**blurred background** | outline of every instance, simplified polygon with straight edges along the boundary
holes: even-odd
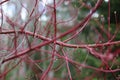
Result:
[[[1,3],[6,0],[0,0],[0,60],[1,62],[6,59],[18,54],[31,47],[31,46],[35,46],[45,41],[43,38],[43,40],[34,36],[30,36],[29,32],[34,33],[46,38],[50,39],[54,39],[54,10],[53,6],[54,0],[11,0]],[[54,57],[52,68],[46,76],[45,80],[71,80],[70,75],[72,76],[72,80],[119,80],[120,75],[120,71],[105,73],[107,72],[97,71],[97,70],[76,65],[75,63],[82,65],[90,66],[99,69],[112,70],[120,68],[120,44],[111,45],[91,48],[100,54],[104,55],[106,58],[109,56],[111,57],[107,59],[102,60],[98,58],[91,54],[89,50],[85,48],[73,48],[56,45],[55,53],[59,55]],[[120,7],[119,9],[120,1],[118,0],[110,0],[110,7],[109,4],[109,0],[104,0],[101,6],[92,16],[89,22],[88,21],[84,28],[81,32],[81,28],[68,35],[63,37],[58,40],[67,44],[81,45],[88,44],[100,44],[108,42],[116,41],[120,41],[120,33],[119,29],[120,25]],[[0,80],[39,80],[40,76],[46,71],[52,59],[52,53],[54,49],[54,43],[49,44],[42,47],[29,52],[21,57],[0,64],[0,73],[2,76]],[[98,0],[56,0],[56,10],[57,30],[56,37],[63,33],[67,31],[84,20],[86,16],[90,13],[92,9],[96,4]],[[70,59],[76,63],[70,62],[58,56],[66,56]],[[27,33],[23,34],[18,31],[24,28]],[[72,39],[68,40],[71,36],[75,37]],[[1,33],[5,31],[10,33]],[[71,74],[68,73],[69,70]],[[110,16],[110,21],[109,19]],[[104,61],[105,60],[105,64]]]

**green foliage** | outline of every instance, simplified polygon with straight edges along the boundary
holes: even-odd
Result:
[[[81,4],[80,5],[79,0],[74,0],[72,3],[73,7],[78,8],[82,5]]]
[[[115,19],[115,15],[114,13],[116,10],[117,16],[117,21],[120,22],[120,17],[119,13],[120,15],[120,10],[119,6],[120,2],[119,0],[110,0],[110,16],[111,20],[110,18],[112,24],[113,22],[115,24],[116,23]],[[108,16],[108,3],[106,2],[105,1],[99,9],[98,8],[99,14],[103,14],[104,15],[106,20],[107,20]]]
[[[116,77],[117,76],[120,74],[120,72],[112,73],[105,73],[94,70],[87,68],[85,68],[81,66],[77,66],[71,63],[69,63],[69,66],[70,70],[73,80],[83,80],[88,77],[91,76],[93,75],[91,74],[95,74],[95,77],[91,79],[96,80],[98,80],[99,77],[102,80],[103,80],[103,76],[104,77],[109,80],[114,80],[113,73]],[[83,64],[97,68],[99,68],[100,67],[102,63],[101,60],[100,60],[94,56],[86,50],[82,48],[80,48],[78,49],[72,53],[72,58],[75,61],[81,64]],[[86,43],[90,44],[95,43],[96,38],[94,38],[99,36],[97,35],[96,35],[94,30],[93,28],[97,29],[98,31],[106,41],[104,41],[104,42],[108,41],[107,34],[103,33],[101,29],[100,29],[95,21],[91,19],[91,20],[89,23],[82,32],[78,36],[80,40],[84,40],[84,43]],[[47,69],[50,63],[51,59],[51,54],[49,54],[46,52],[34,51],[32,52],[31,50],[30,54],[34,53],[34,55],[30,56],[33,60],[44,60],[44,61],[38,64],[41,68],[42,67],[44,71],[45,70]],[[52,65],[52,69],[54,72],[54,76],[58,78],[59,78],[63,77],[63,73],[65,74],[65,78],[67,76],[68,78],[68,74],[66,66],[65,60],[57,59],[58,58],[57,56],[55,61],[54,59],[54,64]],[[115,23],[115,16],[114,11],[117,11],[117,15],[120,11],[120,8],[118,8],[120,3],[120,1],[118,0],[111,0],[111,12],[110,10],[111,16],[111,22],[110,29],[111,35],[115,35],[114,34],[117,28],[115,27],[117,27]],[[79,7],[80,8],[82,4],[80,1],[80,0],[73,0],[72,3],[72,5],[73,7],[78,9],[79,11],[78,13],[77,20],[80,21],[84,19],[89,12],[91,10],[87,9],[89,8],[83,7],[79,10]],[[97,10],[99,15],[103,14],[105,18],[106,22],[104,25],[104,29],[107,30],[108,26],[107,22],[108,12],[108,3],[104,2],[101,7]],[[26,69],[26,72],[27,76],[26,80],[37,80],[37,79],[34,72],[33,73],[30,69]],[[87,4],[90,4],[92,8],[95,4],[96,4],[97,0],[81,0],[83,2]],[[17,72],[19,68],[15,68],[14,70],[7,74],[6,80],[10,80],[8,79],[12,76],[17,76],[13,74]],[[49,45],[41,48],[45,48],[42,50],[47,50],[51,52],[52,50],[52,44]],[[116,41],[120,40],[120,32],[119,30],[114,39]],[[47,28],[51,30],[49,31],[54,33],[48,34],[48,36],[55,33],[54,32],[53,26],[49,25],[51,26]],[[120,48],[120,44],[119,44],[111,48],[114,49],[111,51],[115,51],[118,47],[118,49]],[[69,36],[62,37],[61,40],[62,41],[63,41],[69,38],[72,35],[67,35]],[[31,44],[34,40],[33,36],[29,36],[28,38]],[[112,67],[112,69],[117,69],[118,65],[116,64],[115,63]],[[67,31],[68,30],[64,28],[60,30],[62,33]],[[38,40],[38,44],[42,43],[41,42],[41,40],[39,39],[35,39]],[[74,43],[76,41],[71,41],[73,40],[69,41],[70,44]],[[69,48],[65,48],[66,50],[65,49],[66,53],[68,49],[69,52]],[[118,62],[120,61],[120,58],[116,58]],[[78,68],[81,71],[77,73],[76,73],[77,71]],[[65,12],[60,13],[63,15],[67,13]],[[8,43],[13,46],[14,48],[14,44],[12,43]],[[24,80],[22,76],[20,79],[21,80]],[[70,17],[67,15],[64,18]],[[46,23],[41,23],[44,25],[46,25]],[[25,66],[28,68],[29,68],[29,65]],[[32,26],[34,26],[32,22],[31,25]],[[22,41],[18,41],[19,44]],[[112,63],[108,64],[111,65],[112,65]],[[119,15],[116,16],[119,17]],[[20,80],[19,79],[15,79],[18,80]],[[61,52],[60,50],[59,53]],[[71,54],[69,54],[70,55],[71,57]],[[95,47],[94,49],[96,49]],[[105,49],[107,49],[106,47]],[[118,19],[119,21],[119,18]],[[34,28],[33,29],[34,31]],[[104,52],[104,49],[103,50]],[[63,54],[62,55],[63,57]],[[50,59],[47,59],[48,58]],[[98,74],[100,75],[97,75]]]
[[[77,49],[73,56],[74,56],[74,60],[80,63],[81,63],[95,67],[99,67],[101,63],[101,61],[91,55],[87,52],[82,49]],[[83,79],[87,76],[90,76],[93,72],[94,74],[94,70],[90,69],[82,68],[80,73],[81,75],[80,74],[81,77],[80,78]],[[71,69],[71,74],[72,72],[74,77],[75,72],[74,74],[74,69]],[[71,66],[71,68],[72,68],[72,67]],[[79,80],[79,78],[78,79]]]
[[[33,72],[30,72],[26,75],[25,80],[38,80]]]

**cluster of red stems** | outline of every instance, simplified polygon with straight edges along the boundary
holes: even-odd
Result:
[[[102,33],[96,32],[98,36],[98,40],[95,40],[93,44],[84,43],[80,43],[80,40],[76,41],[80,44],[76,44],[68,43],[72,40],[82,32],[86,27],[86,26],[90,21],[92,16],[102,4],[104,0],[97,0],[97,1],[94,7],[92,7],[84,3],[82,5],[90,9],[90,11],[86,17],[82,20],[76,24],[76,23],[71,27],[64,32],[60,33],[60,29],[58,30],[59,25],[62,24],[66,24],[70,22],[74,21],[73,18],[67,21],[59,21],[59,18],[57,18],[57,8],[62,5],[65,1],[68,1],[70,5],[71,4],[71,0],[53,0],[53,4],[46,4],[45,7],[48,7],[43,10],[43,13],[36,13],[35,11],[37,7],[39,0],[32,0],[36,3],[31,3],[34,5],[29,12],[27,21],[26,21],[21,24],[19,21],[20,20],[19,15],[14,17],[16,19],[12,19],[8,16],[4,14],[1,6],[1,11],[0,13],[2,17],[1,18],[0,31],[0,35],[3,35],[0,39],[3,40],[6,35],[8,39],[8,43],[4,45],[4,43],[0,43],[0,50],[3,50],[7,52],[3,54],[1,52],[0,55],[0,66],[2,66],[6,64],[10,64],[11,66],[10,67],[6,66],[4,68],[0,73],[0,78],[5,78],[7,74],[13,70],[18,66],[24,62],[32,68],[33,65],[37,66],[38,68],[41,67],[37,64],[39,63],[43,63],[46,61],[50,62],[49,63],[46,69],[44,69],[40,68],[41,72],[38,72],[42,74],[37,74],[38,70],[36,72],[34,68],[32,69],[40,80],[48,80],[48,74],[50,71],[54,71],[53,66],[56,60],[60,60],[64,62],[66,66],[67,71],[66,74],[68,79],[73,80],[73,76],[71,74],[69,63],[73,64],[74,65],[76,69],[76,74],[79,70],[80,72],[80,67],[88,69],[91,69],[95,71],[107,73],[112,73],[113,77],[115,77],[116,80],[118,76],[117,76],[113,73],[118,72],[120,71],[120,69],[118,68],[114,69],[113,70],[109,64],[110,62],[114,64],[119,56],[120,51],[119,48],[113,52],[112,51],[112,47],[115,45],[120,44],[120,41],[113,41],[116,36],[118,32],[118,26],[119,26],[116,22],[116,32],[113,33],[115,34],[111,34],[110,29],[110,0],[108,2],[108,28],[106,29],[103,24],[98,25],[103,32],[107,35],[107,39],[109,39],[105,42],[100,42],[101,39],[104,40],[102,35],[100,34]],[[98,67],[94,67],[74,60],[73,58],[69,57],[70,54],[74,54],[74,52],[78,49],[84,49],[89,52],[89,54],[93,56],[97,59],[101,61],[101,65]],[[40,18],[44,13],[44,11],[49,14],[49,18],[46,22],[44,26],[45,27],[40,28],[42,23],[40,19]],[[39,55],[40,58],[36,60],[33,59],[32,55],[37,55],[35,54]],[[0,5],[2,5],[10,1],[11,0],[5,0],[0,2]],[[92,76],[86,77],[86,79],[84,80],[92,80],[95,74]],[[40,53],[44,53],[46,55],[50,55],[46,58],[42,58],[42,54]],[[57,69],[61,67],[66,67],[59,63]],[[46,46],[50,47],[50,49],[46,49],[42,47]],[[70,36],[67,39],[62,41],[61,39]],[[21,7],[25,7],[22,2],[21,3]],[[7,23],[7,25],[3,25],[3,21]],[[66,50],[65,48],[68,48],[72,50],[70,51]],[[108,47],[104,50],[103,47]],[[5,28],[6,26],[8,27],[9,25],[9,28]],[[62,27],[60,28],[64,28],[66,26]],[[15,62],[14,64],[11,62]],[[32,24],[32,25],[29,24],[33,23]],[[56,79],[51,79],[54,80]]]

